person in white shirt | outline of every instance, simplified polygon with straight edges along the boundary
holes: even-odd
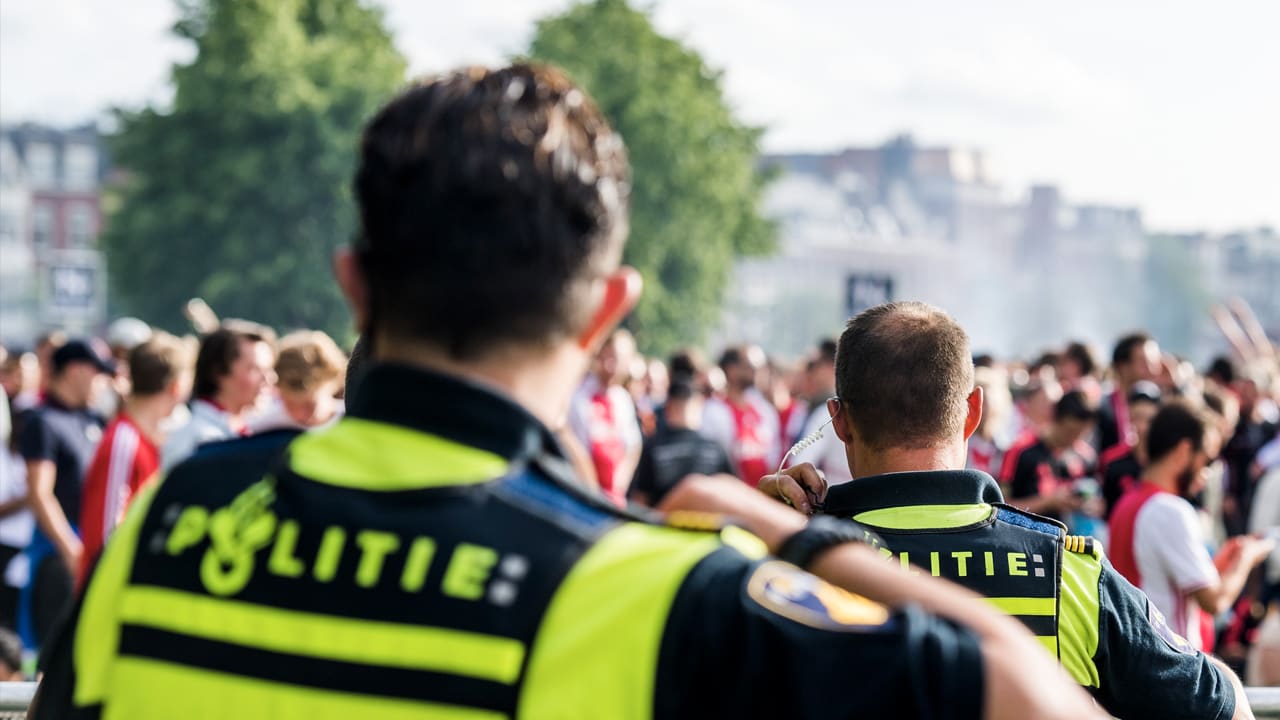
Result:
[[[600,489],[616,504],[625,506],[628,487],[636,470],[642,447],[642,436],[634,402],[623,384],[629,378],[631,364],[636,352],[635,340],[628,331],[620,329],[614,332],[597,353],[592,369],[573,397],[568,412],[568,427],[591,457]]]
[[[1249,531],[1258,535],[1280,532],[1280,466],[1276,466],[1261,478],[1256,488],[1249,524]],[[1266,580],[1270,585],[1280,587],[1280,549],[1272,552],[1267,564]]]
[[[1153,420],[1147,436],[1149,463],[1138,486],[1126,494],[1117,504],[1111,518],[1111,546],[1108,553],[1114,566],[1132,583],[1142,589],[1174,630],[1198,649],[1203,647],[1200,609],[1214,616],[1226,611],[1238,597],[1252,569],[1263,561],[1276,544],[1271,541],[1242,535],[1228,540],[1214,558],[1210,556],[1196,510],[1185,498],[1196,493],[1203,482],[1204,469],[1220,450],[1221,440],[1213,422],[1203,411],[1177,400],[1162,407]]]
[[[249,434],[248,417],[263,396],[275,384],[274,361],[274,333],[264,327],[241,322],[224,326],[202,338],[196,362],[190,421],[170,432],[161,451],[161,472],[165,473],[194,452],[201,444]]]
[[[0,626],[15,627],[19,589],[27,583],[29,577],[27,558],[22,552],[31,541],[35,520],[28,507],[25,462],[12,448],[12,414],[6,393],[0,390],[0,577]]]

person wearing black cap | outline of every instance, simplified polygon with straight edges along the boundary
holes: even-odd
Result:
[[[72,598],[72,570],[78,566],[82,547],[74,522],[79,519],[83,478],[102,435],[104,420],[89,408],[95,394],[115,372],[115,365],[86,340],[71,340],[56,350],[51,357],[51,374],[44,403],[34,409],[22,428],[18,449],[26,464],[30,503],[38,524],[28,551],[33,573],[21,599],[19,628],[28,645],[38,647]]]

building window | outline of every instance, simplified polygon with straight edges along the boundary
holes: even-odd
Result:
[[[64,154],[65,170],[65,181],[67,190],[91,190],[97,183],[98,158],[97,152],[93,146],[85,144],[75,144],[67,147]]]
[[[51,247],[54,230],[54,214],[51,206],[41,202],[35,206],[33,212],[33,244],[38,252]]]
[[[88,248],[95,234],[94,221],[94,213],[92,208],[86,205],[76,204],[71,207],[68,220],[68,243],[71,248]]]
[[[33,185],[40,188],[51,188],[57,185],[56,159],[54,147],[47,143],[33,143],[27,147],[26,164]]]
[[[18,232],[19,224],[12,212],[0,211],[0,244],[15,244],[19,241]]]

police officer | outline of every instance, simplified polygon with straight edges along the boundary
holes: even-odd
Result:
[[[586,96],[555,69],[515,65],[501,70],[468,69],[409,88],[381,111],[366,129],[355,187],[363,234],[356,252],[339,255],[335,268],[373,358],[343,421],[306,434],[277,433],[206,446],[137,503],[97,566],[73,625],[53,649],[35,718],[332,718],[1023,717],[1092,717],[1087,697],[1069,684],[1021,627],[946,584],[885,569],[849,520],[814,523],[732,480],[695,477],[669,494],[670,525],[650,523],[579,489],[552,435],[594,349],[633,305],[640,291],[637,273],[620,265],[629,177],[621,143]],[[757,534],[725,526],[708,511],[732,511]],[[1022,678],[1022,665],[1046,669],[1042,677]],[[836,584],[825,583],[795,566],[809,566]],[[911,600],[936,613],[900,607]],[[839,683],[847,693],[816,692]]]
[[[1124,718],[1216,718],[1251,717],[1238,680],[1221,662],[1195,650],[1171,630],[1149,600],[1116,572],[1092,538],[1067,536],[1061,523],[1007,506],[995,481],[985,473],[965,469],[966,441],[979,424],[983,391],[976,389],[967,335],[944,312],[919,302],[880,305],[852,318],[840,339],[837,358],[837,397],[827,402],[836,435],[844,442],[854,481],[827,490],[811,466],[764,478],[761,489],[810,511],[824,499],[826,514],[858,520],[883,538],[882,555],[912,572],[951,579],[986,596],[991,604],[1023,622],[1076,680],[1112,714]]]

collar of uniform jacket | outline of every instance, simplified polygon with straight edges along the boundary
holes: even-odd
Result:
[[[347,399],[348,416],[406,427],[494,453],[509,460],[534,457],[546,453],[560,457],[564,455],[556,439],[542,423],[519,404],[491,389],[460,378],[410,366],[385,363],[371,366],[361,379],[356,396]]]
[[[829,514],[853,516],[866,511],[888,508],[921,505],[969,505],[999,503],[1004,501],[999,486],[990,475],[977,470],[951,470],[943,471],[903,472],[864,477],[829,488],[824,510]]]

